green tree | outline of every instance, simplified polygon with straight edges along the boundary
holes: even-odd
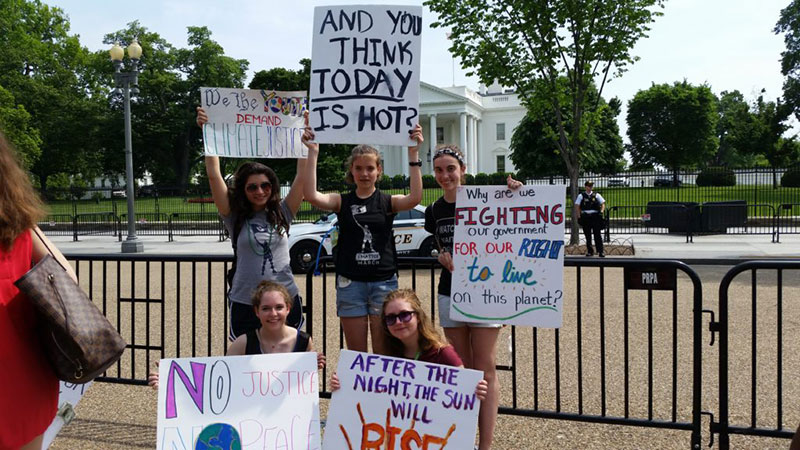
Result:
[[[786,48],[781,54],[781,71],[785,77],[783,88],[783,94],[784,102],[799,120],[800,118],[800,0],[791,0],[788,6],[781,11],[779,19],[774,29],[775,34],[784,34],[784,41]]]
[[[97,92],[96,79],[85,75],[86,62],[90,55],[87,49],[81,46],[77,36],[69,34],[69,21],[61,9],[49,7],[37,0],[3,0],[0,4],[0,62],[0,83],[30,115],[28,132],[38,131],[41,154],[37,159],[34,153],[30,153],[31,170],[36,176],[42,189],[46,191],[48,177],[60,173],[90,173],[96,169],[96,148],[93,132],[96,128],[97,100],[91,96]]]
[[[510,157],[522,177],[565,176],[569,175],[564,161],[561,157],[558,145],[558,137],[554,132],[557,128],[554,116],[547,110],[542,110],[535,116],[529,111],[514,131],[510,145],[511,153]],[[591,100],[599,102],[598,123],[591,127],[586,143],[581,150],[581,172],[615,173],[623,169],[625,164],[623,157],[624,150],[616,118],[619,114],[621,105],[618,99],[614,98],[608,102],[598,96],[597,90],[592,86],[589,93]],[[561,114],[568,119],[572,110],[565,105]],[[564,89],[568,88],[567,79],[561,79]]]
[[[591,128],[597,124],[602,110],[599,101],[591,102],[588,93],[591,85],[596,79],[600,97],[607,80],[620,76],[635,59],[630,52],[635,43],[647,34],[648,27],[660,13],[653,8],[664,4],[664,0],[619,0],[615,1],[589,0],[428,0],[424,3],[440,17],[432,26],[451,29],[451,52],[487,84],[497,80],[503,85],[515,87],[525,105],[534,113],[547,108],[555,117],[556,127],[552,132],[557,138],[559,152],[566,165],[573,197],[578,193],[577,181],[581,166],[581,150],[588,142]],[[573,217],[570,244],[576,244],[579,238],[577,218]],[[565,98],[557,80],[564,75],[569,83],[569,98]],[[564,105],[572,109],[569,117],[563,116]]]
[[[671,170],[676,185],[679,169],[692,167],[710,160],[718,146],[716,134],[717,116],[716,99],[708,86],[694,86],[684,81],[670,84],[653,84],[649,89],[641,90],[629,101],[627,114],[628,134],[631,144],[631,155],[635,165],[658,164]]]
[[[294,70],[283,68],[274,68],[267,70],[261,70],[255,73],[253,78],[249,86],[252,89],[265,89],[281,91],[295,91],[300,90],[307,91],[310,84],[310,74],[311,60],[307,58],[303,58],[299,62],[302,68],[299,70]]]
[[[773,172],[773,189],[778,187],[777,168],[787,166],[800,159],[794,136],[787,138],[782,135],[791,127],[786,123],[792,111],[790,106],[779,101],[764,101],[763,92],[752,105],[750,117],[737,138],[742,142],[742,150],[754,155],[762,155],[768,162]]]
[[[17,104],[12,93],[0,86],[0,128],[11,143],[15,146],[24,166],[29,169],[33,162],[37,160],[41,153],[40,147],[41,143],[38,130],[30,126],[30,115],[22,105]]]
[[[717,103],[718,119],[716,131],[719,144],[718,148],[709,165],[714,166],[728,166],[733,167],[754,166],[757,160],[756,156],[747,150],[751,145],[745,138],[745,134],[753,118],[748,104],[744,97],[737,89],[731,92],[725,90],[721,93]]]

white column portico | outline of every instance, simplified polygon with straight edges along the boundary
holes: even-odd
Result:
[[[428,171],[425,173],[432,173],[433,169],[433,163],[432,159],[434,154],[437,146],[437,118],[436,114],[431,114],[429,120],[429,152],[427,158],[427,165]]]
[[[480,148],[482,144],[481,138],[482,120],[478,119],[476,122],[476,154],[477,156],[476,161],[479,168],[483,162],[481,156]],[[491,172],[491,169],[489,169],[484,172]]]
[[[477,136],[477,119],[474,115],[470,115],[470,122],[469,139],[471,143],[470,148],[470,158],[472,165],[472,173],[476,174],[480,172],[479,161],[478,163]]]
[[[468,159],[467,150],[467,117],[466,112],[461,112],[459,115],[459,124],[460,128],[459,139],[459,147],[462,151],[464,153],[465,159]],[[469,166],[470,162],[467,162],[467,165]],[[471,169],[468,167],[468,171]]]

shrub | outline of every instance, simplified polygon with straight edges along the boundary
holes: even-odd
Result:
[[[495,185],[507,185],[507,179],[508,175],[512,175],[513,178],[513,173],[503,172],[497,172],[490,175],[490,184]]]
[[[700,174],[697,176],[696,183],[697,186],[734,186],[736,183],[736,177],[734,172],[732,169],[725,167],[709,167],[702,170]]]
[[[437,183],[434,176],[432,175],[427,174],[422,176],[423,189],[424,188],[434,188],[438,187]]]
[[[383,174],[378,182],[378,188],[384,190],[391,189],[392,187],[392,180],[389,176],[384,174],[384,176]]]
[[[469,185],[474,185],[476,184],[475,177],[471,174],[465,174],[465,182],[462,184]]]
[[[800,187],[800,167],[796,167],[788,170],[782,175],[781,180],[781,187]]]
[[[490,177],[488,174],[482,172],[475,175],[474,182],[477,185],[486,185],[491,184]]]
[[[392,188],[399,189],[404,188],[407,184],[405,175],[401,174],[397,174],[392,177],[391,182]]]

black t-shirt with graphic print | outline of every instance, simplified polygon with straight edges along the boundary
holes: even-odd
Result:
[[[454,226],[455,204],[446,201],[443,196],[427,207],[425,213],[425,230],[433,234],[440,252],[446,251],[453,255]],[[451,292],[451,272],[444,267],[441,272],[437,293],[449,296]]]
[[[361,199],[353,192],[341,196],[341,208],[337,215],[338,219],[339,235],[335,260],[337,274],[356,281],[383,281],[392,278],[396,272],[396,252],[392,229],[394,215],[391,205],[391,195],[376,190],[369,198]]]

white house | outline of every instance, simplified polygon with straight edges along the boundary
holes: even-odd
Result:
[[[420,107],[419,122],[424,128],[425,142],[420,152],[420,158],[423,162],[423,174],[433,174],[431,158],[438,144],[457,144],[464,152],[468,173],[475,174],[479,173],[512,172],[516,171],[509,157],[509,146],[513,132],[526,113],[517,95],[495,84],[487,89],[482,87],[479,93],[462,86],[438,87],[421,81],[420,86]],[[384,172],[391,177],[399,173],[408,174],[408,155],[405,148],[393,146],[377,146],[384,158]]]

